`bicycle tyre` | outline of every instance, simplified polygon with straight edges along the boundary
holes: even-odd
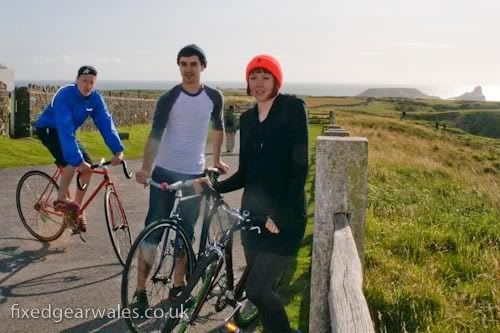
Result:
[[[130,230],[124,209],[116,193],[112,187],[107,187],[105,194],[104,206],[105,210],[105,216],[107,228],[115,254],[122,265],[125,265],[128,254],[130,250],[132,241],[131,240]]]
[[[257,308],[250,300],[246,299],[245,300],[245,304],[237,310],[233,318],[236,325],[241,328],[246,328],[250,326],[258,317],[259,313]],[[247,307],[243,313],[242,308],[245,307]]]
[[[59,188],[58,184],[47,174],[41,171],[35,170],[27,172],[23,175],[18,183],[16,191],[16,204],[19,216],[23,224],[33,237],[41,241],[46,242],[55,240],[61,236],[65,228],[64,218],[61,213],[55,212],[53,202],[57,199],[57,195]],[[30,215],[27,211],[32,209],[31,213],[36,212],[35,219],[36,227],[30,225]],[[27,193],[25,194],[25,190],[30,190],[30,182],[35,184],[31,186],[32,200],[27,197]],[[51,230],[45,233],[41,229]],[[46,195],[46,198],[41,198],[41,195]],[[29,203],[25,205],[27,199]],[[37,223],[40,218],[41,223]],[[39,189],[43,192],[38,193]]]
[[[150,224],[140,233],[133,243],[127,257],[122,276],[121,295],[121,301],[123,309],[130,309],[132,313],[131,302],[136,286],[137,279],[133,278],[138,269],[138,259],[140,255],[141,249],[145,247],[144,243],[148,243],[147,239],[155,232],[163,234],[159,242],[163,240],[163,244],[169,244],[170,236],[179,231],[179,240],[183,246],[187,249],[186,253],[187,257],[186,278],[189,281],[194,269],[195,259],[190,243],[183,228],[178,225],[178,221],[174,219],[161,219]],[[156,299],[147,298],[151,308],[152,300],[155,307],[164,307],[164,299],[168,299],[168,292],[171,286],[161,281],[155,281],[148,273],[147,282],[150,286],[152,283],[152,290],[148,289],[148,284],[146,286],[146,291],[149,297],[157,295]],[[152,321],[147,322],[142,320],[144,318],[134,318],[132,315],[125,318],[128,328],[133,332],[147,332],[152,330],[157,324],[163,326],[165,319],[156,322]],[[173,268],[172,264],[166,264],[167,255],[156,266],[157,257],[150,270],[150,273],[157,269],[158,265],[163,265],[167,268]],[[161,329],[154,329],[159,331]]]
[[[196,317],[191,317],[193,313],[197,315],[201,309],[205,302],[206,298],[210,291],[210,288],[218,272],[217,267],[220,258],[216,252],[210,251],[209,253],[204,255],[199,259],[194,272],[186,287],[184,289],[180,295],[176,306],[181,308],[182,311],[184,305],[188,310],[188,318],[169,317],[161,333],[171,333],[177,326],[178,330],[175,333],[184,333],[187,329],[189,324],[196,320]],[[199,289],[195,291],[195,289],[199,284]]]

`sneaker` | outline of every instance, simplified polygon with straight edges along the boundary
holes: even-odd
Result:
[[[87,230],[87,220],[85,215],[80,215],[78,218],[78,223],[77,223],[79,231],[84,232],[88,231]]]
[[[55,211],[64,212],[64,213],[73,214],[77,214],[77,213],[80,208],[80,206],[76,203],[72,201],[68,201],[60,200],[59,199],[53,202]]]
[[[145,289],[137,289],[135,293],[134,294],[134,302],[130,305],[132,309],[132,311],[137,312],[141,317],[144,316],[146,311],[149,307],[146,291]]]
[[[173,302],[179,301],[178,300],[180,295],[185,287],[185,285],[181,285],[183,286],[174,287],[170,288],[169,293],[168,299]]]

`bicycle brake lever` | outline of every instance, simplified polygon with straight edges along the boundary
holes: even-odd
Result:
[[[257,230],[258,234],[262,234],[260,233],[262,232],[260,227],[258,226],[253,226],[249,228],[250,231]]]

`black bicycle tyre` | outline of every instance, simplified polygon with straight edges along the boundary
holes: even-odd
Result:
[[[138,236],[133,243],[128,255],[122,274],[121,295],[121,301],[123,309],[129,308],[128,299],[129,299],[128,290],[128,278],[130,267],[135,256],[136,251],[139,249],[140,245],[155,229],[164,228],[170,228],[175,232],[179,228],[180,239],[184,246],[187,246],[188,252],[187,250],[188,260],[186,274],[186,279],[189,280],[193,273],[195,262],[195,258],[189,241],[183,228],[178,225],[178,221],[173,219],[162,219],[153,222],[146,227]],[[129,329],[133,332],[138,332],[129,317],[125,317],[125,320]]]
[[[200,311],[210,290],[210,286],[212,285],[214,276],[216,272],[216,268],[219,258],[216,252],[211,251],[207,254],[202,256],[199,260],[192,276],[188,281],[188,283],[180,295],[177,304],[178,306],[187,302],[191,295],[191,293],[201,279],[205,279],[202,283],[202,287],[196,296],[196,299],[189,314]],[[166,322],[166,324],[161,333],[169,333],[179,324],[180,318],[169,318]],[[181,324],[187,325],[189,324],[186,320]],[[193,318],[189,319],[193,321]],[[180,331],[184,333],[184,330]]]
[[[247,299],[247,302],[250,302],[253,307],[252,312],[248,315],[244,316],[241,312],[241,308],[237,310],[233,318],[236,325],[241,328],[246,328],[250,326],[258,317],[259,313],[258,314],[258,310],[256,307],[251,301]]]
[[[105,216],[108,233],[110,237],[113,248],[116,255],[122,266],[125,265],[129,250],[131,249],[131,238],[130,231],[127,220],[126,214],[122,204],[114,190],[110,187],[107,187],[105,194],[104,204],[105,212]],[[118,209],[122,223],[125,222],[123,226],[117,230],[113,230],[111,218],[117,213],[113,211],[111,203],[111,198],[115,199],[118,206]],[[121,242],[113,236],[118,232],[124,233],[125,241],[127,242],[128,248],[123,249]]]
[[[54,234],[49,236],[45,236],[38,233],[27,223],[25,213],[22,208],[21,199],[20,197],[23,186],[27,179],[33,176],[40,176],[46,179],[54,188],[57,193],[59,189],[58,185],[47,173],[37,170],[33,170],[28,172],[23,175],[18,183],[16,191],[16,204],[19,216],[23,224],[28,231],[37,239],[44,242],[47,242],[55,240],[61,236],[64,231],[65,227],[64,221],[59,224],[60,226]]]

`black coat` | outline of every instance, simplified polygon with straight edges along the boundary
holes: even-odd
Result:
[[[255,232],[243,232],[242,237],[244,246],[279,254],[284,255],[292,255],[296,253],[304,234],[306,221],[306,201],[304,188],[308,169],[308,130],[306,110],[303,101],[293,96],[279,94],[275,99],[267,117],[263,122],[259,122],[258,116],[257,105],[243,113],[240,118],[240,146],[239,167],[236,173],[229,178],[215,185],[216,189],[223,193],[236,190],[244,187],[241,207],[250,211],[251,215],[264,221],[269,215],[281,231],[277,234],[272,234],[265,231],[260,235]]]

